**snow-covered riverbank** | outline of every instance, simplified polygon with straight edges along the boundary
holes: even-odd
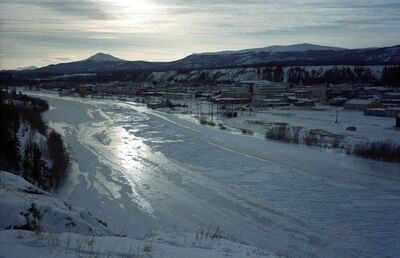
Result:
[[[107,228],[107,223],[93,216],[89,211],[82,207],[72,206],[65,202],[29,183],[22,178],[10,173],[0,171],[0,257],[14,258],[27,257],[60,257],[64,258],[87,257],[176,257],[182,258],[191,257],[274,257],[270,253],[263,249],[246,245],[226,239],[217,231],[204,230],[193,233],[179,233],[163,234],[154,232],[140,239],[134,239],[118,235]]]
[[[170,232],[194,232],[202,228],[221,229],[227,236],[265,248],[277,254],[292,256],[345,257],[358,257],[395,256],[400,253],[396,238],[400,233],[400,184],[399,165],[362,159],[319,149],[274,142],[259,138],[225,132],[216,128],[200,125],[176,115],[150,110],[140,104],[110,100],[69,99],[39,93],[53,107],[46,115],[50,125],[64,135],[71,150],[74,162],[69,185],[58,194],[73,204],[86,207],[96,216],[108,222],[112,230],[131,236],[141,236],[151,231]]]

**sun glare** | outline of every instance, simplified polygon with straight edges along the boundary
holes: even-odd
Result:
[[[151,13],[155,12],[158,6],[153,2],[148,0],[135,0],[131,1],[127,0],[106,0],[104,1],[116,7],[124,8],[126,12],[132,13],[141,12]]]

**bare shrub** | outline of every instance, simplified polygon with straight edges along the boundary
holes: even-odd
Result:
[[[310,146],[311,145],[318,145],[318,140],[317,135],[315,131],[311,129],[311,130],[308,131],[303,138],[305,144]]]
[[[300,131],[302,127],[296,126],[295,127],[291,127],[291,142],[297,144],[301,141],[299,139],[300,137]]]
[[[275,140],[280,141],[290,142],[290,136],[288,133],[288,125],[286,124],[281,124],[281,125],[274,127],[270,128],[266,133],[266,138]]]
[[[207,124],[207,122],[208,122],[206,117],[204,116],[202,116],[199,118],[200,124]]]
[[[334,136],[332,140],[332,147],[335,148],[340,148],[341,146],[342,141],[342,137],[338,136]]]
[[[222,130],[226,130],[227,128],[225,125],[221,124],[219,124],[219,128]]]
[[[249,129],[242,128],[241,130],[242,134],[250,134],[248,135],[254,134],[252,133],[254,132]]]
[[[372,159],[394,162],[394,161],[399,162],[400,160],[400,145],[395,143],[392,141],[375,141],[373,142],[369,142],[356,144],[352,152],[356,155]]]

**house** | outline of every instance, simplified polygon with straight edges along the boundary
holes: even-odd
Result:
[[[195,93],[177,92],[167,92],[163,94],[163,97],[167,99],[176,100],[181,100],[194,99],[195,97]]]
[[[224,85],[219,87],[220,89],[222,99],[223,98],[250,98],[251,96],[251,91],[250,93],[251,86],[248,84],[235,84],[231,85]]]
[[[338,98],[339,97],[348,98],[346,99],[354,98],[356,94],[356,89],[353,89],[352,86],[348,85],[331,85],[327,88],[326,95],[327,99]]]
[[[386,115],[386,109],[384,108],[368,108],[363,111],[364,113],[364,115],[371,116],[378,116],[385,117]]]
[[[396,117],[400,116],[400,108],[369,108],[364,110],[364,115],[373,116],[392,117]]]
[[[292,93],[298,98],[311,98],[311,90],[307,88],[303,88],[301,89],[295,89]]]
[[[254,103],[254,100],[252,105],[255,107],[274,107],[283,106],[287,106],[290,104],[283,98],[273,98],[269,99],[262,99],[255,102]]]
[[[217,98],[215,99],[216,103],[222,104],[233,105],[244,105],[249,104],[253,101],[252,100],[251,98]]]
[[[360,111],[369,108],[378,107],[379,103],[374,99],[352,99],[346,102],[345,101],[344,108],[346,110],[358,110]]]
[[[294,103],[295,106],[305,106],[307,107],[314,106],[314,101],[312,99],[306,98],[299,98],[297,102]]]
[[[250,83],[251,87],[250,91],[253,95],[253,96],[257,97],[266,98],[264,97],[270,98],[284,93],[287,92],[288,88],[286,84],[284,83],[277,83],[269,81],[247,81],[247,83]]]
[[[334,106],[344,106],[344,105],[348,100],[347,98],[339,97],[334,97],[336,98],[332,98],[328,100],[328,104]]]
[[[400,116],[400,108],[398,107],[395,107],[391,108],[386,108],[386,116],[389,117],[396,117]]]
[[[382,98],[382,104],[387,107],[400,107],[400,93],[398,92],[387,92],[389,93],[385,93]]]
[[[322,84],[324,85],[317,85],[310,87],[311,95],[312,98],[317,99],[323,101],[325,101],[327,97],[327,88],[326,84]]]

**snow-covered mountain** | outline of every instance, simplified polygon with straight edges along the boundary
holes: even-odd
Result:
[[[139,74],[139,76],[133,75],[127,75],[129,79],[136,81],[145,81],[162,83],[171,82],[191,82],[214,83],[219,83],[239,81],[250,81],[263,80],[281,82],[298,83],[301,81],[306,84],[323,83],[327,82],[336,83],[344,83],[346,79],[357,82],[370,82],[377,81],[382,78],[382,74],[385,66],[331,66],[305,66],[284,67],[281,69],[278,67],[250,67],[222,69],[197,69],[185,71],[177,70],[155,72]]]
[[[106,61],[111,62],[121,61],[125,61],[125,60],[117,58],[109,54],[103,53],[98,53],[84,60],[87,61],[104,62]]]
[[[311,51],[332,50],[345,50],[345,48],[342,48],[327,46],[318,45],[314,44],[305,43],[301,44],[287,45],[276,45],[265,47],[248,49],[233,51],[208,52],[195,54],[193,55],[208,55],[213,54],[224,55],[229,54],[246,53],[251,52],[255,53],[264,52],[300,52]]]
[[[319,46],[304,44],[291,46],[275,46],[262,49],[258,49],[228,52],[194,54],[177,61],[178,65],[180,69],[197,69],[220,68],[226,68],[246,66],[265,65],[300,66],[333,65],[379,65],[400,64],[400,46],[389,47],[385,48],[367,49],[342,49]]]
[[[16,71],[20,71],[29,70],[34,70],[39,68],[35,66],[28,66],[26,67],[19,67],[12,70]]]
[[[346,49],[308,44],[299,44],[288,46],[272,46],[264,48],[242,50],[238,51],[228,51],[212,53],[193,54],[177,61],[167,62],[125,61],[107,54],[99,53],[87,59],[80,61],[55,65],[51,65],[33,70],[0,72],[0,77],[4,80],[17,80],[21,77],[28,78],[46,77],[68,74],[94,73],[103,74],[117,73],[120,75],[129,75],[129,73],[169,71],[178,70],[215,69],[227,68],[271,66],[315,66],[338,65],[400,65],[400,45],[391,47],[359,49]]]

